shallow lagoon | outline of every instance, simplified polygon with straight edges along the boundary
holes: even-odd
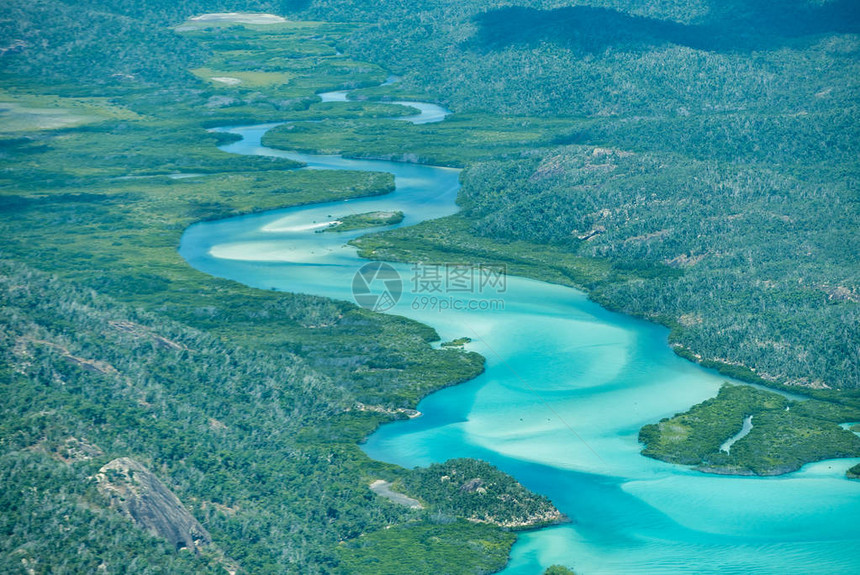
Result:
[[[385,426],[367,440],[364,450],[372,457],[410,467],[462,456],[480,457],[513,474],[523,484],[550,497],[573,523],[522,534],[512,553],[506,575],[533,574],[556,562],[572,566],[580,573],[860,573],[858,519],[860,515],[860,483],[844,479],[844,471],[859,460],[824,461],[779,479],[711,476],[641,457],[637,440],[639,426],[673,414],[716,394],[723,378],[675,356],[667,346],[665,329],[601,309],[577,290],[509,276],[504,293],[455,294],[463,309],[441,311],[420,305],[421,294],[409,293],[414,272],[409,265],[395,265],[404,282],[405,292],[393,312],[435,327],[444,340],[470,336],[468,347],[487,357],[487,371],[476,380],[432,394],[419,404],[423,417]],[[322,225],[346,214],[398,209],[405,213],[404,226],[456,212],[457,170],[379,161],[346,160],[335,156],[313,156],[265,149],[259,139],[272,125],[230,129],[245,139],[223,148],[233,153],[277,155],[307,162],[310,169],[349,169],[393,172],[398,191],[386,196],[296,208],[195,225],[184,236],[180,253],[197,269],[255,286],[350,300],[354,273],[364,264],[344,242],[365,232],[315,234]],[[466,311],[469,300],[502,300],[504,310]]]

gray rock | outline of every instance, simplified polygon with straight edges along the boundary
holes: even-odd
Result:
[[[183,505],[174,493],[167,488],[158,478],[139,463],[129,458],[117,458],[101,468],[96,476],[99,490],[109,498],[112,506],[131,519],[135,524],[156,536],[163,537],[178,548],[186,548],[196,553],[201,545],[211,544],[211,536]]]

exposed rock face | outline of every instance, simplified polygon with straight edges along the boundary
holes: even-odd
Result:
[[[474,478],[460,485],[460,491],[466,493],[473,493],[478,491],[483,485],[483,480],[479,478]]]
[[[180,501],[158,478],[139,463],[129,458],[118,458],[102,467],[96,477],[100,491],[109,497],[112,505],[134,521],[134,523],[155,535],[165,538],[178,548],[185,548],[197,552],[199,546],[212,543],[210,535],[194,517],[190,514]]]
[[[390,482],[383,480],[376,480],[370,485],[370,489],[379,495],[397,504],[405,506],[414,509],[423,509],[423,505],[417,500],[392,490]]]

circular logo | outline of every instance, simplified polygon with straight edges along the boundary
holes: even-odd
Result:
[[[396,305],[402,295],[402,281],[400,275],[391,265],[381,262],[371,262],[361,267],[354,276],[352,284],[352,291],[354,299],[360,307],[374,311],[383,312],[391,309]]]

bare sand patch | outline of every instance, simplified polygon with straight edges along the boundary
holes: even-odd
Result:
[[[0,133],[8,133],[59,129],[111,119],[139,119],[138,115],[128,110],[114,105],[105,98],[71,98],[20,93],[11,93],[0,89]]]
[[[400,493],[396,492],[391,489],[391,483],[382,479],[374,481],[370,486],[370,489],[379,495],[397,504],[405,506],[414,509],[422,509],[423,505],[417,500]]]
[[[233,12],[229,13],[215,13],[205,14],[188,19],[193,22],[230,22],[248,24],[274,24],[288,22],[285,18],[276,15],[264,13],[246,13]]]
[[[212,81],[228,85],[233,86],[241,84],[241,79],[233,77],[228,77],[221,76],[215,77],[210,78]]]
[[[0,102],[0,118],[3,124],[2,131],[8,132],[58,129],[83,124],[98,119],[94,117],[82,114],[77,114],[67,109],[26,107],[10,102]]]

